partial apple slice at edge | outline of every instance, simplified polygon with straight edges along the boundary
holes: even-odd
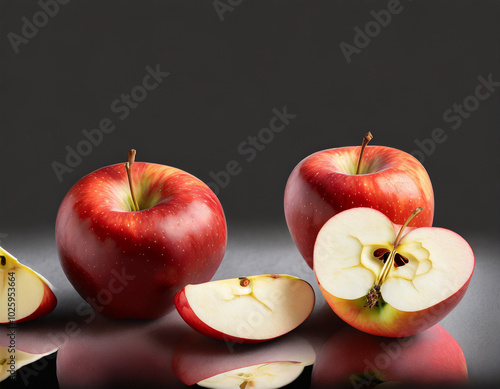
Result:
[[[306,320],[314,308],[315,298],[313,289],[305,280],[289,275],[273,275],[268,274],[214,281],[196,285],[188,285],[176,295],[175,304],[180,315],[192,328],[208,336],[221,340],[239,343],[255,343],[273,339],[293,330]]]
[[[36,361],[57,351],[57,348],[51,351],[45,353],[39,354],[34,354],[17,349],[13,350],[12,348],[4,346],[0,346],[0,382],[5,380],[10,377],[13,371],[16,371],[25,366]]]
[[[53,293],[51,284],[42,276],[30,268],[22,264],[12,255],[0,246],[0,324],[17,323],[28,321],[41,317],[49,313],[55,308],[57,301],[55,294]]]

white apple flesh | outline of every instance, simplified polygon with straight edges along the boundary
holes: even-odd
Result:
[[[175,374],[187,385],[197,384],[204,387],[217,388],[277,388],[288,384],[296,379],[302,372],[305,366],[313,365],[316,359],[316,354],[310,343],[304,339],[293,334],[289,334],[270,342],[250,345],[246,344],[240,344],[228,345],[198,334],[192,334],[181,343],[175,352],[172,365]]]
[[[459,235],[446,229],[430,227],[414,228],[408,227],[397,237],[402,226],[392,223],[390,219],[380,212],[369,208],[354,208],[338,214],[330,219],[319,232],[314,251],[314,270],[322,292],[332,308],[344,321],[365,332],[383,336],[407,336],[423,331],[438,322],[456,306],[465,293],[474,268],[474,255],[468,243]]]
[[[11,377],[13,373],[23,367],[57,351],[57,349],[41,354],[34,354],[17,349],[13,353],[12,348],[4,346],[0,346],[0,382],[5,380]]]
[[[241,388],[264,389],[269,389],[280,388],[296,380],[300,375],[304,369],[304,365],[290,362],[275,362],[273,363],[268,363],[232,370],[199,382],[198,381],[197,385],[208,388],[223,389]]]
[[[50,284],[44,277],[28,267],[22,264],[10,253],[0,247],[0,324],[17,323],[32,320],[48,314],[55,308],[57,301]]]
[[[200,332],[217,339],[236,342],[249,343],[259,342],[275,338],[291,331],[304,322],[311,313],[314,307],[315,298],[313,289],[306,281],[289,275],[260,275],[215,281],[194,285],[187,285],[175,298],[176,307],[180,314],[187,323]]]

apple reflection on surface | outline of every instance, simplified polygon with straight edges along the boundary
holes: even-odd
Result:
[[[154,321],[118,321],[98,316],[88,325],[82,325],[77,335],[71,337],[60,347],[56,362],[57,376],[60,388],[98,388],[121,387],[151,387],[184,388],[183,384],[174,375],[171,368],[173,352],[184,335],[192,331],[177,314],[172,313],[161,319]]]
[[[31,375],[37,375],[36,371],[46,365],[42,364],[33,369],[23,370],[19,370],[23,367],[33,363],[45,357],[55,357],[55,353],[60,345],[57,341],[50,336],[46,329],[42,328],[37,330],[30,327],[19,327],[0,327],[0,382],[1,382],[13,376],[21,382],[25,383],[29,381]]]
[[[313,348],[305,339],[291,334],[270,342],[254,345],[249,345],[221,342],[197,334],[186,337],[175,351],[173,359],[173,370],[179,379],[187,385],[197,384],[202,387],[213,388],[269,389],[282,387],[296,380],[302,374],[304,367],[314,364],[316,355]]]
[[[455,339],[441,325],[437,325],[419,334],[404,338],[389,338],[379,337],[367,334],[350,327],[346,327],[336,333],[328,339],[318,356],[317,361],[313,368],[312,379],[312,388],[340,387],[359,388],[372,387],[389,381],[420,386],[433,385],[461,385],[467,383],[468,376],[466,362],[462,349]]]

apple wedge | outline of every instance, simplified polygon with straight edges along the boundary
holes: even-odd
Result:
[[[229,350],[225,344],[203,336],[199,334],[194,334],[185,339],[175,351],[172,366],[174,373],[187,385],[197,385],[210,388],[279,388],[292,382],[301,374],[305,367],[313,364],[316,359],[315,351],[309,342],[302,338],[292,334],[288,334],[272,342],[248,345],[244,344],[233,345]]]
[[[23,322],[35,319],[48,314],[55,308],[57,301],[50,284],[44,277],[21,263],[7,251],[0,247],[0,324],[15,323]]]
[[[381,212],[368,208],[355,208],[341,212],[332,218],[320,229],[314,250],[314,270],[320,289],[331,307],[339,317],[356,328],[375,335],[395,337],[408,336],[421,332],[437,323],[457,305],[465,293],[474,269],[475,259],[469,244],[459,235],[447,229],[431,227],[405,228],[411,220],[422,208],[417,208],[402,226],[395,224]]]
[[[16,371],[22,367],[34,362],[40,359],[57,351],[57,349],[41,354],[34,354],[17,349],[12,348],[4,346],[0,346],[0,382],[5,380],[10,377]]]
[[[176,295],[175,306],[182,318],[194,329],[206,335],[216,339],[238,343],[255,343],[273,339],[291,331],[305,321],[314,308],[315,298],[313,289],[306,281],[290,275],[257,275],[209,282],[195,285],[187,285]]]

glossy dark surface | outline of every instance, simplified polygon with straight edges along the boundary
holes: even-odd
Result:
[[[320,387],[331,387],[332,373],[341,374],[349,358],[354,358],[351,365],[360,364],[364,368],[387,362],[387,369],[399,369],[404,359],[406,376],[412,376],[412,359],[417,373],[430,357],[421,352],[409,354],[402,343],[393,339],[373,337],[353,330],[335,317],[318,290],[313,274],[294,246],[285,226],[265,226],[261,227],[230,225],[228,252],[214,279],[266,273],[287,273],[302,277],[311,283],[316,293],[316,307],[310,318],[293,332],[281,338],[255,346],[236,345],[212,340],[197,333],[184,323],[176,311],[158,320],[112,320],[95,314],[85,305],[66,279],[59,264],[51,230],[21,231],[9,236],[8,247],[23,262],[44,274],[54,285],[59,304],[52,314],[39,320],[20,325],[15,329],[18,348],[35,353],[46,352],[58,344],[59,351],[19,370],[15,381],[8,379],[2,382],[2,388],[40,387],[46,383],[50,387],[160,387],[182,388],[186,386],[179,377],[179,366],[191,366],[194,373],[202,374],[203,369],[214,369],[214,373],[244,365],[270,362],[265,358],[280,359],[280,348],[285,355],[291,355],[287,348],[298,349],[294,344],[300,344],[315,351],[316,365],[305,367],[301,375],[286,387],[295,388]],[[469,240],[476,254],[476,268],[468,292],[457,308],[440,323],[442,329],[433,328],[441,342],[437,347],[433,342],[422,348],[432,350],[432,359],[442,352],[442,364],[447,371],[458,371],[454,379],[460,380],[460,349],[465,357],[471,387],[494,383],[500,338],[496,333],[500,307],[494,291],[498,290],[497,280],[500,275],[500,264],[496,259],[498,244],[484,237],[470,236]],[[350,380],[364,371],[353,371],[347,375],[347,387],[352,387]],[[317,377],[324,369],[325,364],[329,367],[326,381]],[[389,352],[376,352],[393,348],[398,351],[395,356]],[[345,344],[346,339],[352,339],[352,351]],[[434,377],[440,377],[439,372],[433,371]],[[419,337],[413,343],[420,344]],[[366,350],[359,345],[366,344]],[[191,378],[182,377],[187,382]]]

